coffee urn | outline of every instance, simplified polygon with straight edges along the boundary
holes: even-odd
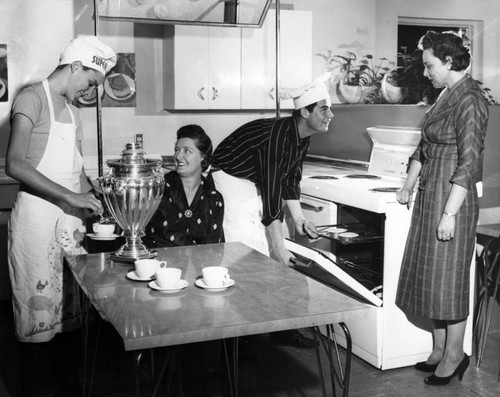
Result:
[[[145,235],[144,229],[159,206],[164,190],[164,173],[161,168],[161,160],[146,159],[146,154],[139,144],[127,143],[119,159],[107,160],[107,164],[110,169],[109,173],[97,179],[103,193],[104,201],[109,212],[123,231],[123,236],[126,240],[125,244],[109,257],[115,261],[132,262],[138,259],[157,257],[157,251],[147,249],[140,239]]]

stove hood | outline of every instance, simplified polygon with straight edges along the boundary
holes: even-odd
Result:
[[[168,24],[183,24],[252,27],[261,27],[266,16],[272,0],[157,0],[153,3],[141,0],[97,0],[99,17],[106,20],[125,20],[133,22]]]

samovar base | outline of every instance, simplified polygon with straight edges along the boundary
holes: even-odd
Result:
[[[157,257],[158,253],[154,250],[148,250],[139,238],[133,239],[127,239],[126,243],[119,248],[116,252],[109,255],[110,259],[115,261],[122,262],[134,262],[139,259],[148,259]]]

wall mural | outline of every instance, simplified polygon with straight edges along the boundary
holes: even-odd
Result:
[[[105,80],[103,84],[102,97],[102,107],[136,107],[136,83],[135,78],[136,74],[135,53],[117,53],[117,63]],[[77,107],[93,107],[96,103],[97,89],[89,96],[83,96],[78,98]]]
[[[0,44],[0,102],[8,102],[8,80],[7,59],[7,44]]]

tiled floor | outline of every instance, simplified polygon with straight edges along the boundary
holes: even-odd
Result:
[[[239,395],[243,397],[313,397],[322,395],[314,350],[308,350],[271,345],[266,334],[240,341]],[[377,370],[355,356],[352,364],[349,396],[400,396],[404,397],[441,396],[469,396],[496,397],[500,395],[500,385],[498,377],[500,369],[500,333],[491,333],[488,339],[487,350],[480,368],[474,367],[474,358],[461,383],[456,378],[447,387],[429,387],[422,382],[426,374],[415,371],[412,367],[383,371]],[[224,371],[217,371],[223,361],[217,361],[220,343],[194,344],[177,350],[173,366],[167,371],[172,377],[171,396],[228,396],[227,382]],[[92,397],[126,397],[135,395],[134,353],[124,352],[120,344],[118,336],[105,324],[102,329],[92,393]],[[23,396],[22,389],[27,382],[34,382],[28,363],[15,340],[13,333],[12,315],[9,302],[0,302],[0,397],[14,397]],[[151,395],[148,366],[144,364],[140,371],[140,384],[142,395]],[[159,350],[154,356],[158,371],[166,350]],[[64,396],[81,396],[81,390],[74,385]],[[75,357],[80,339],[76,338],[68,350]],[[166,385],[164,381],[158,395],[165,395]],[[145,356],[145,362],[149,364],[149,356]],[[331,395],[331,386],[326,391]]]

